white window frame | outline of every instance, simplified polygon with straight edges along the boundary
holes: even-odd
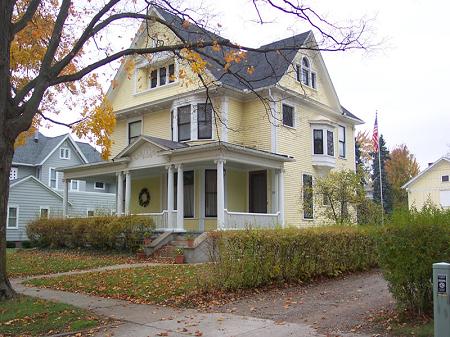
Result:
[[[441,178],[441,182],[444,183],[449,183],[450,181],[450,175],[442,175]],[[448,177],[446,179],[448,180],[444,180],[444,177]]]
[[[6,227],[8,229],[18,229],[19,227],[19,205],[13,204],[8,204],[7,209]],[[9,224],[9,209],[11,208],[15,208],[16,210],[16,226],[14,227],[10,227]]]
[[[57,169],[53,167],[49,167],[49,174],[48,185],[49,187],[54,189],[58,189],[58,171],[55,170]],[[52,187],[51,185],[52,177],[51,173],[53,169],[55,172],[55,187]]]
[[[76,192],[80,191],[80,180],[72,179],[71,181],[70,179],[69,190],[72,191],[78,191]],[[77,188],[75,189],[73,189],[73,182],[76,182]]]
[[[19,168],[16,166],[12,167],[11,167],[10,171],[10,175],[9,180],[13,180],[18,179],[18,174]],[[15,173],[15,178],[11,178],[11,175],[14,171]]]
[[[296,65],[296,80],[303,85],[304,85],[312,89],[317,90],[317,81],[318,77],[316,72],[312,70],[312,64],[310,58],[304,55],[303,55],[300,60],[299,64]],[[303,70],[307,70],[308,83],[303,82]],[[303,60],[306,59],[309,65],[307,68],[303,64]],[[313,75],[311,74],[314,74],[315,80],[313,86],[313,80],[312,82]]]
[[[105,190],[106,186],[105,182],[99,181],[95,181],[94,184],[94,189],[99,190]],[[102,188],[96,187],[96,184],[99,183],[103,184],[103,187]]]
[[[330,126],[321,124],[312,124],[311,127],[311,152],[313,156],[326,156],[332,158],[336,158],[336,150],[335,131],[335,127]],[[314,153],[314,130],[322,130],[323,153],[322,154],[318,154]],[[334,155],[329,155],[328,152],[328,141],[327,132],[329,131],[333,133],[333,149]]]
[[[152,90],[172,84],[176,82],[177,76],[177,68],[175,62],[168,63],[159,66],[156,64],[148,68],[148,86],[148,90]],[[161,85],[160,82],[160,71],[162,68],[166,69],[166,80],[165,84]],[[156,70],[157,82],[155,87],[151,87],[151,72],[155,70]],[[174,69],[174,74],[175,78],[173,82],[169,82],[169,76],[170,78],[169,71],[169,66],[172,65],[173,63]]]
[[[95,217],[95,209],[89,208],[87,209],[86,210],[86,217],[90,217]],[[89,212],[93,212],[93,215],[91,216],[89,214]]]
[[[281,122],[284,127],[289,128],[295,129],[296,127],[296,110],[294,105],[288,102],[289,103],[284,103],[283,101],[281,108],[281,112],[282,116],[281,117]],[[292,108],[292,126],[284,124],[283,106],[285,105]]]
[[[50,207],[48,206],[40,206],[39,215],[40,218],[42,218],[42,210],[45,209],[47,210],[47,219],[50,218]]]
[[[143,129],[144,125],[143,117],[141,116],[137,118],[132,118],[127,120],[127,131],[126,129],[127,137],[127,146],[131,144],[130,141],[129,128],[129,124],[136,122],[141,122],[141,126],[140,137],[143,133]]]
[[[70,148],[65,147],[61,147],[59,151],[60,151],[60,159],[69,160],[70,160],[71,154]]]
[[[346,145],[347,147],[346,127],[343,125],[338,125],[338,154],[339,158],[346,158],[347,152]],[[343,155],[341,155],[340,150],[341,139],[340,138],[340,132],[341,128],[343,131],[343,142],[342,140],[343,146]]]

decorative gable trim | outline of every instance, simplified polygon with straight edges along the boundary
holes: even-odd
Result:
[[[114,161],[121,158],[125,157],[130,153],[134,151],[134,149],[145,143],[149,143],[165,151],[170,150],[169,148],[162,146],[162,145],[152,141],[149,139],[141,135],[137,140],[130,144],[112,159]]]

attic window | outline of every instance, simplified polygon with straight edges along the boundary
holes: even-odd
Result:
[[[317,85],[317,77],[316,73],[312,71],[311,66],[309,59],[306,56],[302,58],[301,65],[297,65],[296,70],[296,75],[297,81],[309,87],[316,89]]]
[[[60,159],[70,159],[70,149],[66,148],[60,148]]]
[[[161,86],[163,86],[169,83],[173,83],[175,80],[175,68],[174,64],[169,64],[169,65],[155,69],[151,69],[149,72],[149,87],[151,88],[155,88]]]
[[[442,177],[442,182],[449,182],[449,175],[445,175],[443,176]]]

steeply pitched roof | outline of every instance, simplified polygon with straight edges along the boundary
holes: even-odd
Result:
[[[342,105],[341,107],[343,111],[343,115],[359,121],[362,123],[364,123],[364,121],[358,117],[353,114],[344,107]]]
[[[39,165],[55,148],[68,135],[66,134],[54,137],[48,137],[39,132],[37,137],[33,136],[29,137],[24,145],[16,148],[12,162],[33,165]],[[89,144],[81,142],[76,142],[76,144],[88,162],[96,162],[101,161],[100,153],[93,147]]]
[[[235,76],[226,71],[221,63],[225,64],[224,55],[232,49],[228,47],[223,47],[218,51],[214,51],[212,47],[206,47],[199,51],[205,54],[203,56],[208,63],[208,68],[217,80],[228,86],[242,90],[247,89],[257,89],[276,84],[285,73],[297,53],[299,47],[304,44],[311,32],[311,30],[303,33],[287,38],[259,47],[260,50],[267,49],[275,49],[277,50],[265,52],[249,51],[246,58],[241,63],[233,63],[230,69]],[[218,35],[200,27],[194,24],[183,25],[183,19],[159,8],[155,8],[163,18],[167,22],[173,27],[178,35],[184,40],[190,42],[211,42],[225,39]],[[248,67],[254,67],[252,72],[247,71]]]

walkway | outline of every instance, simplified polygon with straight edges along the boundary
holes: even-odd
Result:
[[[99,331],[95,336],[135,337],[160,336],[177,336],[181,337],[192,336],[256,337],[265,336],[275,337],[282,336],[320,337],[327,336],[320,333],[308,323],[300,322],[289,322],[259,317],[253,317],[252,311],[247,310],[239,314],[227,312],[199,312],[193,309],[179,309],[163,306],[140,304],[135,304],[121,300],[103,298],[74,293],[22,286],[23,279],[13,280],[13,285],[18,292],[27,295],[70,304],[81,308],[88,309],[99,315],[110,317],[121,322],[117,327],[109,327]],[[114,269],[123,269],[140,267],[150,264],[110,266],[88,270],[55,274],[44,277],[53,277],[61,275],[75,274]],[[369,335],[353,334],[339,334],[332,336],[353,337],[365,337]]]

